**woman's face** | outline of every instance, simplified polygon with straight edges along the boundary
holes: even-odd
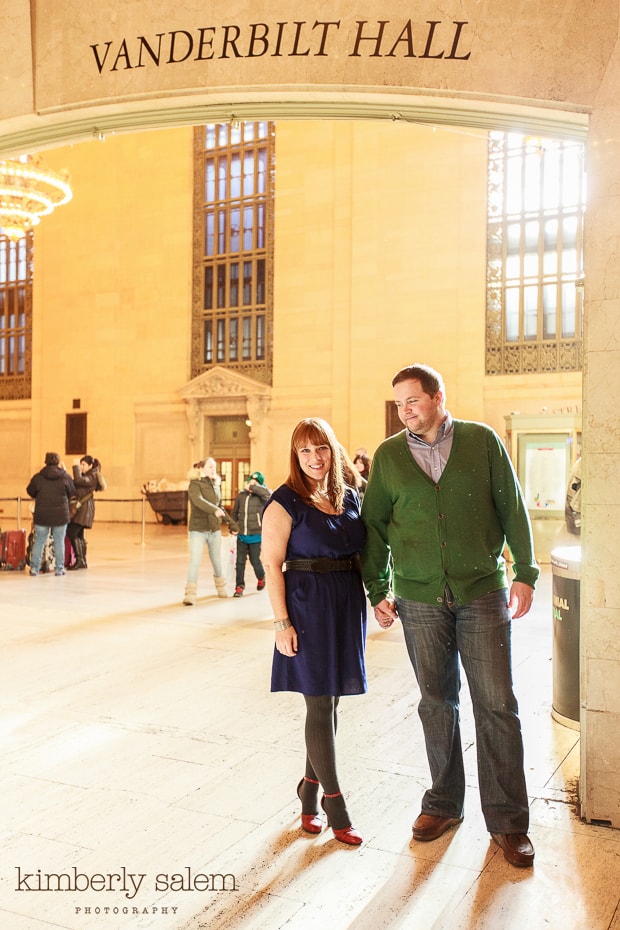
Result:
[[[81,460],[79,464],[80,464],[80,468],[81,474],[84,474],[89,471],[91,467],[87,461],[83,460]]]
[[[217,475],[217,465],[214,459],[208,459],[205,464],[202,470],[203,475],[212,479],[215,479]]]
[[[330,470],[332,458],[331,449],[328,444],[315,445],[309,442],[296,449],[300,467],[304,474],[310,478],[318,482],[322,482],[327,476]]]
[[[355,460],[355,463],[356,467],[359,472],[363,473],[365,469],[365,464],[363,460],[359,458]]]

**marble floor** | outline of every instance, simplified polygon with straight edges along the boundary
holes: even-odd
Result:
[[[138,525],[113,526],[99,522],[89,534],[89,570],[56,577],[0,572],[2,651],[0,722],[3,743],[0,926],[9,930],[151,930],[309,930],[314,927],[335,930],[466,930],[620,930],[620,831],[579,822],[576,804],[580,733],[552,720],[551,576],[546,567],[532,614],[514,624],[514,669],[525,740],[532,837],[537,853],[534,869],[512,868],[486,833],[479,807],[471,709],[464,687],[462,713],[468,792],[464,823],[433,843],[415,843],[410,832],[428,776],[416,705],[417,693],[398,625],[383,633],[371,620],[368,641],[369,694],[342,700],[338,741],[341,779],[354,821],[366,840],[357,850],[339,844],[328,829],[316,839],[301,833],[295,787],[303,771],[302,698],[268,692],[272,634],[268,594],[256,591],[249,565],[247,594],[241,599],[217,599],[205,560],[197,606],[181,606],[187,556],[185,528],[148,525],[143,543]]]

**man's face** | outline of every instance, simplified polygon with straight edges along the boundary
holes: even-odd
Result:
[[[424,392],[420,381],[413,379],[397,383],[394,387],[395,401],[399,418],[404,425],[414,434],[430,441],[434,439],[437,431],[445,416],[445,411],[443,407],[443,396],[440,390],[432,397]]]

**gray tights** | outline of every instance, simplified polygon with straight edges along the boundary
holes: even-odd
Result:
[[[305,780],[301,789],[302,809],[304,813],[314,813],[318,808],[318,785],[312,782],[320,782],[326,795],[325,806],[331,825],[337,829],[343,829],[351,825],[344,800],[340,794],[336,763],[335,739],[337,728],[337,712],[339,697],[329,695],[315,696],[304,695],[307,710],[305,726],[306,758]]]

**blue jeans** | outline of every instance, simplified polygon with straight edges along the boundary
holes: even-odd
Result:
[[[467,677],[475,720],[478,774],[481,805],[487,828],[492,833],[526,833],[529,825],[529,807],[524,772],[523,746],[517,701],[513,691],[511,664],[511,620],[505,589],[487,594],[464,606],[455,605],[451,591],[446,587],[446,600],[441,604],[433,605],[396,598],[408,651],[420,688],[419,714],[424,732],[432,785],[422,798],[421,812],[440,816],[461,817],[463,813],[465,782],[459,722],[460,661]]]
[[[221,530],[216,531],[189,531],[189,549],[190,557],[187,580],[187,584],[196,584],[205,544],[208,549],[210,559],[215,577],[222,577]]]
[[[53,546],[56,569],[56,573],[61,574],[64,570],[64,546],[66,529],[66,525],[50,527],[34,524],[34,538],[32,550],[30,567],[33,572],[39,572],[40,568],[43,549],[51,529],[53,540]]]

